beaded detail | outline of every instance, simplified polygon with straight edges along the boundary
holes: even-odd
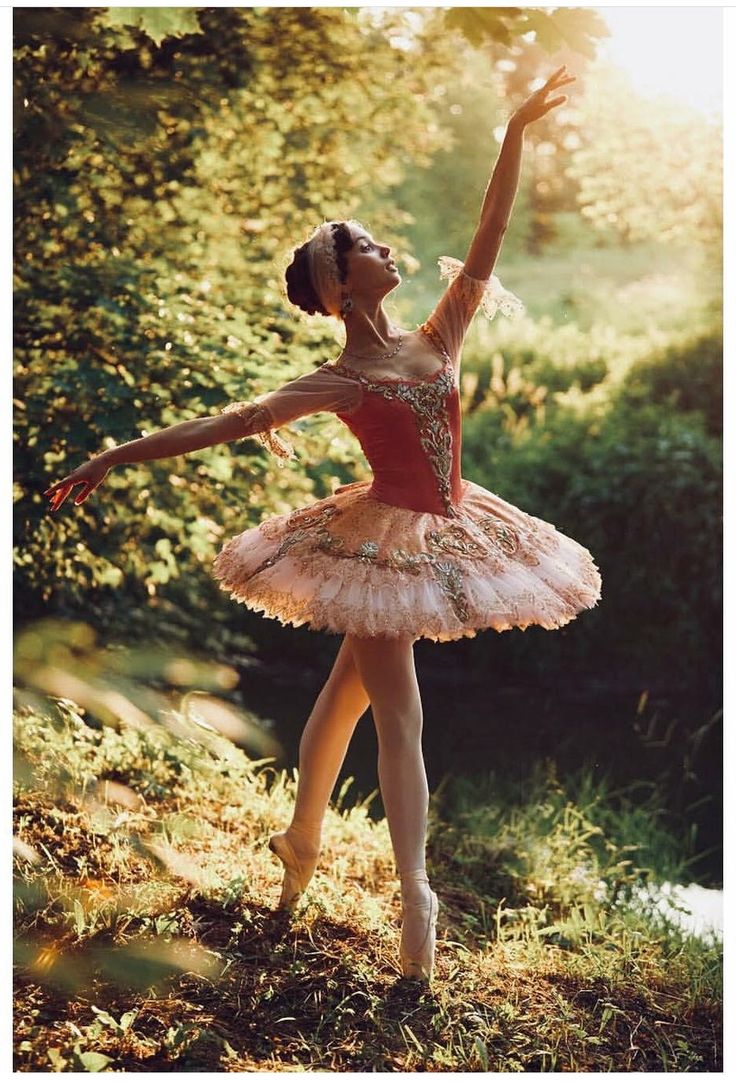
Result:
[[[321,503],[318,509],[307,508],[295,511],[288,516],[284,531],[276,550],[240,581],[244,583],[275,564],[296,545],[306,541],[310,550],[417,576],[425,566],[429,568],[458,619],[465,622],[468,618],[468,604],[463,588],[464,571],[462,564],[447,558],[453,555],[475,560],[491,561],[487,569],[494,574],[503,570],[511,558],[530,567],[540,563],[531,546],[522,542],[519,533],[495,515],[485,515],[477,520],[468,519],[468,525],[454,523],[441,529],[429,529],[425,535],[425,550],[411,553],[399,548],[391,550],[383,557],[379,557],[380,545],[372,539],[365,539],[355,548],[346,548],[345,539],[331,532],[327,525],[341,511],[337,503]],[[547,526],[545,550],[552,553],[559,545],[559,539],[549,535],[555,528]],[[530,533],[537,545],[541,539],[540,521],[530,516]],[[472,526],[479,527],[491,544],[482,544],[471,532]]]

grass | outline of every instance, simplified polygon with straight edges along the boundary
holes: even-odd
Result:
[[[19,693],[15,717],[16,745],[16,967],[15,1070],[250,1071],[718,1071],[721,1067],[721,944],[693,939],[662,918],[628,905],[632,885],[656,875],[636,860],[636,813],[587,778],[573,797],[548,762],[532,770],[514,796],[465,784],[432,796],[428,867],[441,902],[435,975],[430,991],[399,976],[400,899],[387,824],[369,815],[373,794],[361,805],[347,807],[348,779],[328,812],[324,832],[325,856],[300,909],[293,917],[274,910],[280,884],[277,861],[266,847],[268,835],[289,823],[296,775],[274,769],[272,758],[254,760],[211,727],[197,723],[184,709],[154,723],[102,724],[71,700]],[[640,815],[649,832],[646,854],[656,851],[651,810]]]

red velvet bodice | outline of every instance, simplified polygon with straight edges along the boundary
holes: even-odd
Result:
[[[347,376],[359,379],[364,388],[361,404],[349,414],[336,413],[358,439],[375,477],[368,493],[385,503],[449,517],[456,517],[463,486],[461,474],[461,420],[459,394],[452,361],[446,356],[442,367],[437,373],[420,380],[379,379],[369,378],[350,369],[344,369]],[[340,371],[340,366],[334,366],[333,371]]]

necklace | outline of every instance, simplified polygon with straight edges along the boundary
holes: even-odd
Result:
[[[343,353],[347,355],[355,357],[358,359],[371,361],[378,360],[387,359],[396,355],[399,351],[403,343],[404,338],[400,333],[398,343],[394,349],[386,353],[368,356],[362,355],[349,350],[344,349]]]

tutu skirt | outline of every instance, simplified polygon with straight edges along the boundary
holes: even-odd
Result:
[[[226,542],[214,561],[213,574],[221,588],[237,601],[279,622],[333,633],[391,637],[408,636],[444,641],[474,636],[481,629],[507,630],[537,625],[550,630],[562,627],[601,599],[601,577],[589,551],[549,523],[528,514],[472,481],[464,480],[458,516],[452,518],[384,503],[369,495],[370,480],[342,486],[330,496],[294,512],[270,517]]]

